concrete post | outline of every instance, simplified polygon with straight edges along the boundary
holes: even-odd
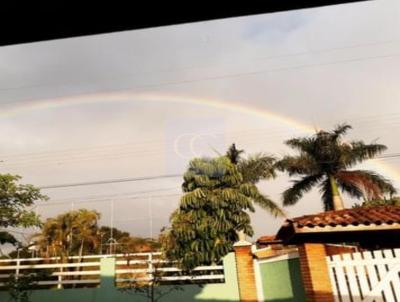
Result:
[[[100,287],[103,288],[114,288],[115,284],[115,258],[101,258],[100,263],[100,268],[101,276]]]

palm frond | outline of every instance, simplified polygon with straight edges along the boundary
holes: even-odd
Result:
[[[292,148],[304,153],[308,153],[312,152],[315,141],[315,137],[304,137],[302,138],[293,138],[289,140],[285,141],[285,144]]]
[[[320,181],[323,176],[322,174],[315,174],[317,175],[312,175],[303,177],[302,179],[293,181],[294,185],[290,188],[284,191],[283,194],[283,204],[286,206],[295,204],[303,195],[305,193],[311,190],[314,185]]]
[[[320,191],[323,203],[324,209],[324,211],[328,211],[333,210],[333,196],[330,182],[329,178],[326,178],[325,180],[321,182],[320,187]]]
[[[257,195],[253,197],[254,202],[263,209],[267,211],[273,215],[275,217],[285,217],[287,216],[285,212],[273,201],[268,197],[267,196],[260,193],[257,194]]]
[[[353,170],[351,171],[342,171],[338,173],[337,177],[348,183],[352,183],[360,188],[360,190],[364,191],[364,194],[367,199],[378,199],[383,197],[385,193],[392,195],[398,191],[396,189],[389,180],[378,174],[372,171],[364,170]]]
[[[363,197],[364,195],[362,185],[361,185],[357,176],[350,174],[352,173],[346,173],[349,171],[342,171],[337,174],[335,178],[339,187],[342,191],[343,192],[345,192],[351,196],[351,197],[359,199]]]
[[[244,182],[256,183],[262,179],[266,179],[273,178],[276,176],[275,170],[275,166],[276,158],[272,156],[261,153],[253,155],[246,159],[240,160],[238,164],[238,171],[242,174]]]
[[[297,156],[286,156],[279,160],[275,165],[278,170],[288,172],[289,176],[298,175],[302,175],[317,174],[319,171],[319,167],[315,159],[308,155],[304,154]]]
[[[344,123],[342,124],[337,125],[333,131],[334,137],[337,138],[345,134],[346,134],[349,129],[352,129],[352,126],[348,124]]]
[[[347,148],[343,150],[342,159],[346,166],[351,166],[361,162],[368,159],[372,159],[386,150],[387,150],[387,146],[380,144],[366,144],[361,141],[352,141]]]
[[[240,155],[245,151],[237,149],[235,143],[233,143],[228,149],[228,150],[226,153],[226,155],[233,164],[237,164],[238,163],[240,159]]]

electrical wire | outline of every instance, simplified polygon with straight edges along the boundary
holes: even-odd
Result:
[[[400,41],[395,39],[380,41],[367,43],[363,43],[346,46],[342,46],[330,48],[321,49],[317,50],[310,50],[293,53],[265,56],[256,58],[252,58],[250,61],[258,62],[300,56],[321,54],[324,53],[341,50],[346,50],[365,47],[397,43]],[[97,82],[104,82],[104,80],[119,80],[141,76],[145,74],[168,73],[179,71],[186,71],[198,69],[202,69],[215,66],[215,63],[209,63],[200,65],[181,68],[174,68],[160,69],[149,71],[142,71],[139,73],[133,74],[129,74],[125,76],[116,76],[104,78],[96,79]],[[67,84],[65,83],[39,84],[29,85],[25,85],[10,87],[0,87],[0,91],[4,91],[19,90],[28,88],[51,87],[63,86],[67,85],[71,85],[71,83]],[[229,64],[229,62],[225,62],[225,64],[233,65],[231,64],[233,63],[237,64],[237,60]],[[81,80],[78,84],[82,84]]]
[[[158,179],[173,178],[182,177],[182,175],[180,174],[166,174],[164,175],[147,176],[141,177],[136,177],[126,178],[116,179],[100,180],[96,181],[80,182],[75,183],[59,184],[46,185],[42,186],[38,186],[39,189],[49,189],[60,188],[71,187],[84,186],[97,185],[114,183],[131,182],[138,181],[142,181]]]
[[[32,154],[36,157],[22,158],[16,161],[7,162],[7,156],[2,156],[3,164],[8,167],[40,165],[73,163],[78,162],[94,160],[114,159],[133,157],[147,157],[165,156],[165,151],[158,148],[151,150],[145,147],[141,149],[136,149],[129,151],[130,148],[126,148],[127,150],[123,152],[117,152],[118,149],[103,151],[106,152],[112,151],[112,153],[103,153],[98,154],[98,152],[92,153],[85,156],[81,153],[75,156],[67,151],[65,151],[68,158],[58,158],[62,154],[56,153],[52,154],[48,152]],[[277,138],[289,133],[289,131],[277,132],[273,136],[273,132],[265,131],[265,129],[253,129],[245,132],[237,131],[238,132],[215,133],[209,134],[213,136],[224,136],[229,137],[230,135],[234,135],[235,139],[246,138],[245,142],[257,141],[262,137],[270,136],[269,137],[268,141],[271,142],[271,138],[275,137]],[[373,130],[368,127],[369,132]],[[239,134],[243,132],[243,136]],[[123,145],[115,145],[118,146],[125,146]],[[240,135],[235,135],[237,133]],[[8,157],[9,159],[12,155]]]

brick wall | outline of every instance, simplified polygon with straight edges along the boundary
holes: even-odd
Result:
[[[299,246],[300,265],[303,282],[307,298],[307,302],[334,302],[332,291],[332,287],[329,275],[328,267],[326,259],[327,251],[324,244],[312,243],[307,243]]]
[[[238,278],[239,287],[239,291],[241,302],[257,302],[257,290],[256,285],[254,268],[253,261],[253,254],[251,250],[251,243],[246,244],[243,243],[236,245],[235,244],[234,248]]]

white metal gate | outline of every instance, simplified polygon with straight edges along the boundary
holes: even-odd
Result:
[[[377,250],[370,252],[360,252],[331,256],[327,257],[331,282],[333,286],[335,301],[348,302],[370,302],[375,301],[396,302],[400,302],[400,249],[392,250]]]

